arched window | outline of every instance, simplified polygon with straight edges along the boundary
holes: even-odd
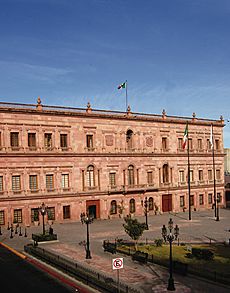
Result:
[[[87,186],[89,187],[93,187],[95,186],[94,173],[94,167],[93,165],[89,165],[87,168]]]
[[[129,165],[128,168],[128,184],[129,186],[133,186],[134,184],[134,166],[133,165]]]
[[[129,205],[129,209],[130,213],[135,213],[135,199],[130,199]]]
[[[168,164],[164,164],[163,167],[163,183],[168,183],[169,181],[169,171]]]
[[[111,203],[110,213],[113,214],[117,214],[117,204],[116,200],[112,200]]]
[[[133,148],[133,131],[132,130],[128,130],[126,134],[126,137],[127,149],[130,150]]]
[[[153,199],[151,196],[149,199],[149,211],[152,211],[154,207],[153,200]]]

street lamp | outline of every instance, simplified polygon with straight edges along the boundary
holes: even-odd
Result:
[[[81,220],[82,224],[85,223],[87,228],[87,236],[86,251],[86,259],[90,259],[92,258],[91,255],[89,247],[89,223],[90,225],[93,221],[93,218],[89,217],[87,213],[86,215],[83,213],[81,213]]]
[[[217,194],[216,209],[216,221],[219,221],[219,204],[221,201],[221,195],[219,194]]]
[[[167,233],[167,229],[164,224],[162,228],[162,236],[165,242],[168,241],[170,245],[169,269],[170,277],[169,275],[167,291],[174,291],[175,289],[173,276],[172,278],[172,244],[173,240],[177,240],[177,239],[179,235],[179,228],[177,224],[174,229],[173,222],[173,221],[170,217],[168,224],[169,233]]]
[[[39,210],[42,216],[43,231],[43,235],[45,235],[45,226],[44,217],[47,212],[47,208],[44,203],[44,201],[41,206],[40,205]]]
[[[148,225],[148,215],[149,201],[147,198],[148,197],[145,197],[144,204],[145,219],[146,221],[146,228],[144,229],[149,230]]]

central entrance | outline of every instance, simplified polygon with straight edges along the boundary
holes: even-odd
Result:
[[[86,203],[86,211],[89,215],[91,217],[95,219],[100,218],[100,201],[98,200],[87,200]]]
[[[164,194],[166,195],[162,195],[162,210],[163,212],[167,212],[172,211],[172,194]]]

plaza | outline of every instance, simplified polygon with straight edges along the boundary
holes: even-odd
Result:
[[[116,238],[130,239],[125,233],[123,227],[124,219],[102,220],[96,220],[89,226],[90,243],[90,247],[92,259],[85,259],[85,249],[80,243],[86,239],[86,226],[81,224],[80,219],[77,223],[59,224],[52,225],[54,232],[58,234],[58,241],[50,243],[41,243],[39,246],[81,263],[112,278],[116,278],[116,273],[112,269],[112,259],[115,257],[124,257],[124,268],[120,273],[120,281],[133,287],[143,292],[167,292],[167,288],[168,270],[156,265],[141,265],[137,262],[133,262],[130,257],[118,254],[114,255],[103,251],[102,244],[105,239],[112,241]],[[172,218],[174,223],[178,225],[180,229],[180,242],[192,243],[211,242],[224,242],[229,243],[230,233],[230,226],[229,222],[230,210],[224,209],[220,209],[220,221],[216,221],[214,215],[214,210],[199,212],[193,212],[191,221],[188,220],[188,213],[165,213],[162,215],[152,216],[148,217],[149,229],[144,232],[140,242],[150,241],[161,237],[161,228],[163,224],[167,225],[169,218]],[[195,279],[191,276],[181,276],[174,274],[176,292],[228,292],[229,288],[205,280]],[[32,233],[41,233],[42,227],[40,226],[36,227],[27,227],[27,237],[15,235],[11,240],[9,231],[3,229],[0,241],[21,252],[24,250],[24,245],[31,243],[31,237]],[[144,222],[144,217],[138,217],[138,220]]]

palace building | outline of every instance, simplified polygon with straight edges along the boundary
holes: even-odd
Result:
[[[168,116],[164,110],[161,115],[133,113],[129,106],[126,112],[99,110],[93,110],[88,102],[86,109],[43,105],[39,97],[36,104],[26,104],[0,103],[0,225],[7,225],[15,222],[26,226],[35,225],[41,218],[39,208],[43,202],[47,208],[46,221],[58,222],[79,221],[81,213],[88,213],[98,219],[107,219],[129,215],[133,216],[144,215],[146,206],[149,216],[170,211],[179,212],[188,210],[188,150],[182,148],[183,138],[185,127],[188,122],[188,134],[190,170],[190,196],[192,211],[211,209],[214,201],[214,184],[216,190],[216,194],[220,201],[219,205],[225,206],[224,191],[224,158],[223,135],[224,120],[199,119],[194,112],[191,118],[183,117]],[[213,158],[210,143],[210,130],[213,124],[215,164],[213,169]]]

